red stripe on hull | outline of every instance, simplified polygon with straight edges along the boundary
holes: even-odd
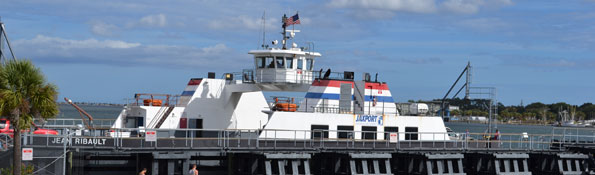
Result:
[[[202,79],[191,79],[188,83],[188,85],[199,85],[201,83]]]
[[[350,81],[334,80],[315,80],[312,84],[312,86],[334,87],[339,87],[344,83],[348,83],[352,85],[352,89],[354,85],[354,82]],[[365,85],[365,89],[385,90],[389,90],[388,85],[385,83],[366,82]]]
[[[389,90],[388,85],[385,83],[380,83],[366,82],[365,85],[365,89],[369,89],[382,90]]]
[[[352,85],[352,89],[354,83],[351,81],[333,80],[315,80],[312,84],[312,86],[317,86],[334,87],[340,87],[341,85],[342,84],[347,83]]]

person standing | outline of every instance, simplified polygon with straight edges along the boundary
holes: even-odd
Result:
[[[198,175],[197,165],[195,164],[194,165],[193,163],[192,168],[191,170],[190,168],[189,175]]]
[[[147,170],[148,169],[144,168],[139,172],[139,175],[145,175]]]

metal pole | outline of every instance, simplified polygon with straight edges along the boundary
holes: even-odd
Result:
[[[3,64],[2,58],[4,57],[3,50],[3,38],[2,40],[3,36],[2,38],[3,29],[4,28],[0,27],[0,64]],[[1,21],[1,18],[0,20],[0,26],[4,25],[3,24]]]
[[[490,136],[492,132],[492,99],[490,99],[489,102],[489,113],[488,128],[488,132]]]
[[[441,101],[441,116],[444,120],[445,101],[447,97],[458,82],[460,79],[468,69],[469,65],[465,67],[465,68],[458,77],[457,79],[452,85]]]
[[[466,69],[467,69],[466,73],[466,77],[465,92],[465,99],[469,99],[470,98],[469,95],[470,93],[469,89],[471,81],[471,76],[470,71],[471,67],[470,65],[470,61],[469,61]]]
[[[0,33],[1,34],[3,34],[9,49],[9,51],[10,51],[14,61],[15,59],[16,61],[16,58],[12,49],[9,41],[6,34],[4,24],[2,23],[0,23],[0,25],[2,33]]]
[[[69,141],[68,137],[69,135],[69,130],[67,129],[66,128],[63,142],[64,143],[63,150],[63,165],[62,174],[65,175],[66,175],[66,159],[67,151],[66,153],[67,140]]]

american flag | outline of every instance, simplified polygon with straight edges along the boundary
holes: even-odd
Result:
[[[295,24],[300,24],[300,22],[298,14],[295,15],[291,17],[286,19],[285,22],[285,26],[289,26]]]

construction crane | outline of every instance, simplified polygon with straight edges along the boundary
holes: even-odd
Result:
[[[91,130],[94,129],[92,125],[93,117],[84,110],[77,105],[71,102],[73,101],[65,97],[64,100],[75,108],[79,113],[81,117],[84,124],[85,124],[86,128],[91,129]],[[89,121],[88,123],[86,119],[85,120],[85,115]]]

